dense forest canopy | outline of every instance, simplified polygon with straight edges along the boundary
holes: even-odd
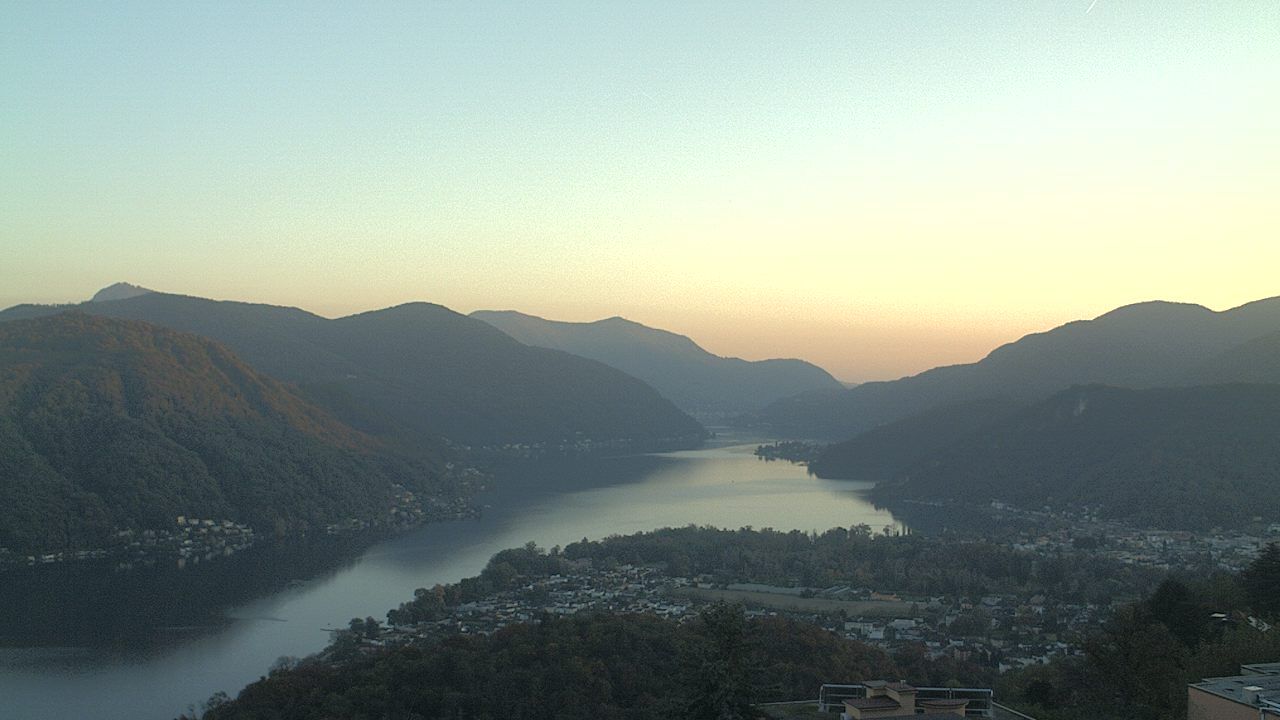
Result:
[[[819,477],[879,481],[892,479],[934,454],[971,437],[976,431],[1016,412],[1025,405],[1008,400],[986,399],[947,406],[892,422],[865,432],[849,440],[828,446],[808,467]]]
[[[716,719],[755,717],[751,702],[811,697],[821,683],[832,680],[898,676],[901,672],[892,658],[878,650],[834,636],[812,625],[777,619],[745,620],[739,607],[715,607],[695,622],[682,624],[645,615],[582,615],[565,618],[546,617],[535,623],[516,625],[486,637],[454,637],[425,648],[409,647],[335,663],[312,662],[277,671],[242,691],[234,702],[215,697],[204,720],[347,718],[564,718],[638,720],[678,717]]]
[[[95,547],[116,531],[172,527],[177,516],[237,520],[266,532],[318,526],[346,518],[372,518],[386,514],[397,485],[423,492],[438,491],[439,473],[423,460],[408,461],[385,452],[378,441],[347,426],[280,383],[258,373],[214,341],[142,323],[69,312],[45,318],[0,323],[0,489],[0,546],[20,550]]]
[[[1243,574],[1168,578],[1140,602],[1120,608],[1099,632],[1086,641],[1084,657],[1057,659],[1047,665],[1029,667],[1002,677],[999,690],[1006,701],[1042,720],[1075,720],[1079,718],[1097,718],[1101,720],[1163,720],[1187,717],[1187,685],[1205,678],[1239,675],[1242,664],[1277,661],[1280,655],[1280,545],[1272,543]]]
[[[875,493],[888,502],[905,499],[986,503],[996,500],[1031,509],[1078,510],[1088,507],[1104,517],[1126,520],[1142,526],[1198,529],[1232,526],[1258,518],[1263,522],[1280,522],[1280,494],[1275,489],[1280,473],[1280,385],[1233,385],[1137,390],[1098,386],[1072,388],[1017,412],[1000,403],[947,408],[891,424],[830,448],[811,466],[820,476],[882,480]]]

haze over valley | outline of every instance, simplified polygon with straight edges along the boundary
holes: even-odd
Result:
[[[317,529],[339,522],[384,524],[413,509],[375,510],[406,488],[444,508],[465,502],[454,467],[507,460],[676,450],[697,447],[712,434],[688,412],[713,424],[749,427],[759,436],[836,440],[811,463],[818,476],[878,482],[877,501],[929,500],[1095,512],[1149,526],[1200,528],[1265,521],[1280,509],[1272,495],[1280,411],[1270,395],[1280,382],[1267,349],[1280,334],[1280,300],[1270,298],[1218,313],[1197,306],[1150,301],[1038,333],[995,349],[979,363],[934,369],[916,376],[846,389],[820,368],[800,360],[747,361],[711,355],[691,339],[617,318],[586,324],[558,323],[513,312],[461,315],[441,306],[416,302],[330,321],[299,309],[159,293],[120,282],[73,306],[20,305],[0,312],[10,370],[8,463],[24,483],[8,485],[10,546],[15,550],[96,549],[114,531],[162,530],[175,515],[227,517],[265,534],[295,525]],[[263,441],[253,425],[274,422],[290,447],[317,441],[336,451],[363,453],[373,465],[327,469],[316,460],[289,459],[286,465],[239,466]],[[252,484],[318,473],[333,487],[307,490],[315,497],[243,495]],[[235,377],[195,377],[196,350],[172,357],[184,341],[217,353],[204,365],[243,367]],[[198,424],[240,415],[223,442],[247,442],[241,450],[204,450],[215,430]],[[100,468],[136,474],[144,463],[154,480],[133,480],[132,500]],[[235,404],[247,396],[268,404],[260,420]],[[48,414],[78,416],[77,424],[49,425]],[[109,438],[102,446],[72,442],[74,436]],[[68,385],[88,396],[66,396]]]
[[[117,3],[0,3],[0,650],[0,720],[545,720],[1280,720],[1280,98],[1280,3],[1135,0],[543,3]]]
[[[1142,593],[1158,568],[1189,562],[1253,573],[1267,536],[1280,534],[1280,376],[1271,350],[1280,334],[1280,299],[1263,299],[1226,311],[1152,301],[1047,330],[997,348],[979,362],[846,389],[818,366],[796,359],[753,361],[715,356],[689,338],[617,317],[585,325],[550,321],[514,312],[461,314],[423,301],[330,320],[299,309],[156,292],[117,282],[78,304],[22,304],[0,311],[0,570],[12,578],[4,600],[23,613],[0,622],[0,639],[25,651],[0,663],[11,678],[0,683],[22,718],[81,711],[99,693],[123,693],[131,710],[173,714],[188,699],[251,680],[227,653],[248,653],[264,664],[278,647],[340,663],[361,636],[383,644],[385,631],[431,643],[437,620],[526,578],[536,583],[542,566],[575,575],[558,553],[583,527],[597,537],[664,526],[756,526],[812,532],[836,524],[923,552],[947,536],[995,549],[1037,527],[1049,534],[1020,552],[1036,554],[1045,537],[1064,538],[1073,552],[1111,542],[1105,561],[1133,565],[1131,544],[1170,538],[1119,584]],[[360,567],[385,552],[404,553],[408,566],[450,585],[439,608],[422,611],[419,575],[377,570],[384,605],[412,591],[415,604],[392,608],[387,631],[371,616],[324,647],[312,633],[259,632],[255,604],[267,603],[288,622],[315,622],[372,598]],[[493,559],[478,578],[466,579],[484,556],[442,566],[427,546],[469,537],[491,552],[513,542],[511,523],[554,551],[526,548],[535,565],[496,572]],[[39,669],[63,643],[91,647],[72,673],[108,671],[112,688],[56,680]],[[172,694],[146,689],[162,664],[176,661],[204,680],[171,683]],[[112,606],[43,604],[50,591],[116,600]],[[251,694],[232,704],[215,696],[207,712],[267,712]],[[748,587],[743,581],[780,578],[741,567],[706,587]],[[173,627],[185,634],[225,638],[225,650],[173,643]],[[112,666],[108,653],[125,646],[149,659],[132,670]],[[622,609],[690,613],[661,594]],[[772,603],[770,591],[724,591],[740,601]],[[678,573],[685,560],[667,558],[651,572]],[[655,589],[687,577],[654,575]],[[605,584],[608,574],[574,581]]]

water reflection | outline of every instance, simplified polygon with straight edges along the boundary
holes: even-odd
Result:
[[[16,719],[67,717],[128,718],[170,718],[219,689],[233,693],[262,674],[281,656],[302,656],[322,648],[328,637],[324,629],[344,625],[351,617],[378,616],[412,596],[413,588],[475,576],[494,552],[532,540],[545,547],[666,526],[707,525],[736,528],[746,526],[820,531],[837,526],[902,527],[887,510],[875,508],[862,494],[870,485],[817,479],[795,465],[757,460],[750,444],[651,456],[501,468],[481,519],[432,525],[355,552],[339,547],[299,549],[297,556],[246,555],[242,562],[236,557],[199,582],[205,600],[232,599],[267,581],[272,593],[239,605],[223,616],[192,625],[216,628],[199,635],[170,630],[165,639],[140,644],[107,639],[92,650],[12,649],[0,651],[0,717]],[[105,595],[65,585],[26,592],[63,605],[49,617],[76,627],[91,627],[98,617],[91,608],[104,602],[131,607],[164,607],[167,627],[187,627],[181,602],[196,605],[191,590],[166,589],[164,582],[181,584],[182,578],[158,577],[136,584],[144,590],[130,597],[131,582],[116,582]],[[294,580],[324,564],[329,573],[300,584]],[[146,602],[144,593],[162,593],[164,602]],[[28,598],[25,610],[40,613],[37,600]],[[145,627],[150,614],[134,616]]]

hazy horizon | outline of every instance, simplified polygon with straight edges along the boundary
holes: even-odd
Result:
[[[0,304],[78,300],[119,279],[172,292],[297,306],[331,316],[423,299],[459,310],[514,309],[552,319],[582,321],[617,315],[690,336],[712,352],[735,357],[803,357],[850,381],[894,378],[944,364],[975,361],[1003,342],[1135,302],[1158,299],[1199,303],[1218,310],[1277,294],[1280,124],[1280,7],[1273,3],[1067,1],[1035,4],[1002,0],[987,3],[697,4],[400,5],[319,8],[308,4],[175,6],[156,3],[8,5],[0,9],[6,82],[0,89]]]
[[[521,308],[501,307],[479,307],[465,308],[453,306],[435,299],[422,297],[408,298],[383,305],[342,308],[326,310],[294,302],[272,302],[255,298],[208,295],[170,288],[148,287],[140,283],[130,283],[158,292],[183,295],[191,295],[219,301],[234,301],[295,307],[313,314],[332,319],[414,302],[425,302],[443,305],[463,315],[482,310],[495,311],[514,311],[552,321],[583,323],[593,322],[617,316],[655,329],[668,331],[687,336],[706,350],[720,356],[757,360],[777,358],[799,358],[820,366],[842,382],[855,383],[898,379],[944,365],[976,362],[1000,346],[1030,334],[1047,331],[1072,321],[1092,319],[1130,303],[1111,306],[1091,315],[1068,318],[1044,327],[1034,327],[1002,339],[995,339],[990,347],[980,347],[977,339],[964,349],[973,348],[976,354],[971,356],[959,356],[960,349],[954,348],[957,359],[940,361],[896,374],[891,371],[887,375],[871,377],[852,377],[842,375],[836,368],[817,359],[783,351],[775,354],[761,353],[759,347],[773,347],[765,343],[754,342],[746,347],[744,352],[723,351],[692,331],[687,331],[650,322],[638,317],[615,313],[577,318],[570,318],[547,315]],[[1215,312],[1225,311],[1253,302],[1279,296],[1262,296],[1220,307],[1216,307],[1192,301],[1151,298],[1134,302],[1161,302],[1182,303],[1203,306]],[[20,301],[47,304],[78,303],[89,299],[96,291],[114,284],[105,284],[82,297],[37,301]],[[0,302],[0,310],[21,303],[17,302]],[[789,348],[785,337],[778,347]],[[742,338],[722,338],[732,346],[733,340]]]

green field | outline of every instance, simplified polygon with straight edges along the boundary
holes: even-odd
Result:
[[[841,600],[822,598],[808,598],[769,592],[684,587],[671,590],[673,595],[715,601],[739,603],[747,607],[792,610],[819,613],[836,613],[842,610],[850,616],[901,617],[913,617],[919,614],[914,603],[901,601]]]

